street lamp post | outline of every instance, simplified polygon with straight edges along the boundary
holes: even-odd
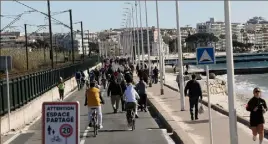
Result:
[[[90,51],[91,53],[90,46],[90,36],[89,38],[90,33],[89,30],[87,30],[88,34],[88,38],[87,36],[88,40],[88,56],[90,56]],[[100,48],[99,50],[99,54],[100,54]],[[86,55],[86,52],[85,53]],[[99,56],[99,57],[100,57],[101,56]]]
[[[130,16],[132,20],[132,21],[130,21],[130,25],[131,27],[131,22],[132,22],[132,33],[133,37],[132,35],[133,38],[130,40],[134,40],[132,42],[132,46],[131,48],[133,52],[132,62],[134,62],[134,60],[136,64],[136,59],[137,51],[138,51],[137,48],[137,43],[136,38],[135,34],[136,36],[135,31],[135,23],[134,19],[135,21],[134,14],[134,9],[133,4],[127,2],[126,4],[132,5],[131,6],[131,16]]]
[[[138,41],[137,44],[138,46],[137,47],[138,51],[137,49],[138,53],[137,51],[138,55],[137,53],[138,59],[138,63],[139,69],[141,67],[140,60],[140,43],[139,39],[140,41],[139,36],[138,25],[138,21],[137,6],[137,1],[135,0],[135,4],[136,16],[136,26],[137,40]]]
[[[148,51],[147,49],[148,53],[148,57],[149,71],[149,87],[152,87],[151,74],[151,65],[150,52],[151,54],[150,49],[150,41],[149,37],[150,39],[149,34],[148,20],[147,9],[147,4],[146,0],[145,1],[145,8],[146,18],[146,22],[147,36],[147,47]]]
[[[140,1],[142,0],[139,0],[139,6],[140,20],[140,24],[141,38],[142,54],[142,60],[143,62],[142,67],[144,70],[144,47],[143,34],[142,21],[141,8],[141,6]]]
[[[83,22],[81,20],[80,24],[81,22],[81,32],[82,44],[83,58],[83,62],[84,60],[85,55],[84,44],[84,38],[83,33],[84,35],[83,28]]]
[[[158,0],[156,0],[156,8],[157,22],[158,36],[158,46],[157,44],[159,53],[160,60],[159,58],[160,73],[160,83],[161,87],[160,90],[160,94],[162,95],[164,94],[163,83],[163,72],[162,61],[161,50],[160,50],[161,48],[160,43],[161,45],[160,38],[161,38],[160,35],[159,19],[158,8]]]
[[[179,20],[179,4],[178,0],[176,0],[176,13],[177,29],[177,39],[178,55],[178,60],[179,72],[180,82],[180,86],[179,91],[180,89],[181,105],[181,111],[184,111],[185,109],[185,104],[184,89],[184,85],[183,70],[183,66],[182,51],[181,40],[181,36]]]
[[[232,35],[230,16],[230,2],[229,0],[225,0],[224,3],[225,22],[225,33],[226,45],[227,51],[226,49],[227,67],[227,73],[228,91],[228,96],[229,114],[229,121],[230,139],[230,144],[238,144],[237,124],[236,110],[235,107],[235,99],[234,80],[234,71],[233,54]]]

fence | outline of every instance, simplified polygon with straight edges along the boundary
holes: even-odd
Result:
[[[10,97],[10,101],[11,111],[21,107],[29,102],[34,99],[38,97],[52,88],[56,86],[59,81],[59,77],[61,77],[65,80],[70,79],[74,74],[77,70],[85,70],[97,64],[97,57],[93,57],[89,60],[85,60],[85,62],[64,67],[45,71],[42,71],[19,77],[10,79],[9,85]],[[0,115],[4,115],[8,112],[7,99],[7,84],[6,80],[0,80]]]

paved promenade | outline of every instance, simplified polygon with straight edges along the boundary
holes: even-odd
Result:
[[[141,144],[174,144],[174,143],[163,128],[161,130],[155,121],[148,112],[140,112],[139,114],[140,118],[137,121],[136,126],[136,130],[130,131],[127,126],[125,118],[125,112],[120,112],[114,115],[110,102],[110,98],[105,96],[105,100],[106,104],[103,107],[103,124],[104,128],[100,130],[99,135],[94,139],[92,129],[87,128],[88,122],[87,107],[83,106],[84,102],[84,90],[82,90],[74,93],[67,98],[66,101],[79,101],[81,113],[80,114],[80,144]],[[41,144],[41,120],[38,120],[26,129],[22,130],[22,131],[15,139],[14,136],[16,134],[9,135],[4,137],[4,144]],[[9,138],[14,139],[8,143]]]
[[[192,140],[194,144],[210,144],[210,139],[208,119],[208,112],[207,107],[204,107],[206,113],[199,115],[199,120],[191,121],[190,117],[189,106],[189,101],[187,96],[185,99],[185,105],[186,103],[185,111],[180,111],[181,104],[180,103],[180,98],[179,93],[172,90],[170,88],[164,87],[164,95],[160,95],[160,84],[154,84],[153,87],[148,89],[149,93],[149,99],[155,106],[167,121],[171,125],[175,132],[182,133],[176,131],[182,131],[188,135]],[[229,131],[229,119],[228,117],[217,112],[212,110],[213,128],[213,134],[214,144],[230,144]],[[259,141],[253,142],[251,132],[249,128],[244,125],[237,123],[238,131],[239,144],[258,144]],[[166,84],[170,84],[173,82],[166,80]],[[263,144],[268,144],[268,142],[265,138]]]

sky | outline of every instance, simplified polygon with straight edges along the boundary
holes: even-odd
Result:
[[[83,29],[93,32],[101,31],[106,29],[115,28],[120,28],[124,18],[123,14],[126,10],[124,9],[132,6],[125,4],[126,1],[51,1],[51,13],[72,9],[73,16],[73,23],[83,21]],[[224,1],[179,1],[180,22],[180,26],[184,26],[188,25],[196,27],[196,23],[208,21],[212,17],[220,21],[224,21]],[[250,18],[257,16],[261,16],[268,19],[268,1],[231,1],[231,18],[232,22],[245,22]],[[160,28],[176,28],[176,20],[175,1],[158,1],[159,11],[159,22]],[[17,28],[12,28],[12,30],[17,30],[24,31],[23,24],[40,25],[49,24],[44,15],[35,12],[30,14],[24,14],[20,20],[13,24]],[[14,1],[1,1],[1,15],[17,15],[29,10],[30,9]],[[148,19],[148,26],[157,26],[156,13],[156,6],[154,1],[147,1]],[[21,2],[38,10],[47,13],[47,5],[46,1],[21,1]],[[52,16],[55,18],[68,25],[70,24],[69,17],[69,12]],[[52,24],[52,28],[53,32],[69,32],[69,29],[61,25]],[[142,24],[145,28],[146,25],[144,1],[141,1]],[[14,19],[1,17],[1,29]],[[27,26],[27,32],[32,32],[38,29],[36,26]],[[74,30],[80,29],[80,24],[74,24]],[[39,32],[48,32],[48,27],[47,29]],[[140,15],[138,10],[138,20]],[[127,1],[129,2],[134,3],[134,1]],[[138,22],[139,26],[140,22]]]

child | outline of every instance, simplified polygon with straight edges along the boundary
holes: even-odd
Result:
[[[64,84],[63,79],[64,78],[60,77],[60,81],[57,87],[58,87],[60,98],[60,99],[62,102],[64,98],[64,94],[65,82]]]
[[[259,135],[259,144],[262,144],[263,139],[264,135],[264,124],[265,122],[263,114],[267,111],[267,107],[266,102],[265,100],[261,98],[261,92],[260,88],[254,88],[253,93],[254,97],[250,99],[246,107],[247,111],[250,111],[250,124],[252,131],[253,137],[253,141],[256,141],[256,137],[258,133]]]

